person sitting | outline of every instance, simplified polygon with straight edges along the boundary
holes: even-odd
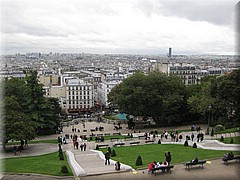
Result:
[[[120,167],[121,165],[119,161],[118,160],[115,164],[115,170],[120,170]]]
[[[154,167],[155,169],[156,162],[154,161],[155,162],[151,162],[148,167],[148,172],[149,174],[152,170],[152,174],[153,173],[152,169],[153,170]]]
[[[168,166],[168,162],[166,161],[160,165],[162,166],[160,167],[167,167]]]
[[[196,157],[190,162],[198,162],[198,158]]]
[[[228,159],[232,159],[234,156],[235,155],[231,152],[229,153],[228,154]]]

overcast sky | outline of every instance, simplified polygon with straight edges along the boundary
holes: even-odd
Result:
[[[3,54],[34,52],[78,52],[96,53],[153,54],[166,54],[170,46],[173,50],[173,54],[234,54],[235,48],[235,7],[237,0],[175,0],[74,0],[1,0],[1,50]]]

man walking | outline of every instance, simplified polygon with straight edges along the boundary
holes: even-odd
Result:
[[[107,165],[107,162],[109,166],[110,164],[110,154],[108,150],[105,154],[105,165]]]

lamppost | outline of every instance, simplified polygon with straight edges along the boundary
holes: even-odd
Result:
[[[213,105],[209,104],[208,109],[209,114],[208,115],[208,123],[206,135],[209,135],[209,130],[210,124],[211,114],[212,106]]]

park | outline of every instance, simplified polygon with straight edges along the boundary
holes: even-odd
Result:
[[[191,131],[191,126],[186,126],[163,128],[153,129],[159,132],[154,141],[147,143],[143,133],[152,131],[152,129],[131,130],[127,129],[127,124],[121,124],[122,130],[114,130],[114,121],[106,120],[106,122],[99,122],[88,119],[78,119],[79,122],[85,121],[85,129],[80,123],[63,127],[63,131],[59,134],[37,137],[36,140],[29,141],[27,146],[24,146],[24,150],[14,157],[11,150],[2,156],[1,161],[5,165],[4,173],[9,174],[42,174],[51,177],[59,176],[71,179],[78,177],[85,179],[101,176],[107,178],[108,174],[117,174],[122,171],[121,175],[126,174],[133,178],[140,175],[146,178],[146,176],[153,178],[150,174],[147,174],[148,164],[153,161],[165,161],[164,153],[169,150],[172,155],[172,163],[174,166],[170,174],[166,173],[158,173],[157,176],[169,176],[169,178],[179,171],[187,173],[184,164],[192,159],[197,155],[199,159],[206,160],[205,168],[201,171],[197,168],[193,167],[190,173],[203,174],[207,173],[208,168],[212,167],[212,163],[218,162],[217,167],[227,168],[231,167],[233,170],[239,167],[239,163],[236,161],[229,162],[230,166],[226,166],[222,161],[223,155],[231,151],[237,156],[240,155],[239,146],[239,132],[236,128],[227,133],[216,134],[213,136],[206,135],[202,142],[197,142],[196,135],[193,141],[188,140],[188,146],[184,145],[185,141],[185,136],[191,135],[192,133],[197,134],[197,130]],[[82,139],[82,142],[86,142],[87,146],[86,151],[82,151],[73,147],[72,138],[67,136],[76,134],[80,137],[86,137],[86,140]],[[169,136],[166,140],[164,136],[161,140],[161,133],[167,130],[169,133],[178,131],[184,138],[181,142],[173,141]],[[62,148],[64,156],[64,160],[59,160],[59,154],[58,137],[67,135],[66,144],[62,144]],[[109,148],[115,151],[115,156],[111,156],[111,163],[108,167],[104,165],[105,157],[101,157]],[[117,160],[122,164],[120,171],[114,170],[114,165]],[[99,134],[104,137],[104,142],[94,141]],[[137,156],[141,156],[142,164],[136,165]],[[79,134],[71,131],[73,126],[80,130]],[[100,126],[105,128],[101,131],[90,131]],[[20,142],[11,142],[7,146],[20,145]],[[67,172],[61,172],[62,166],[66,166]],[[101,147],[96,149],[96,145],[108,145]],[[70,160],[70,151],[73,155],[74,159]],[[230,177],[237,177],[237,174],[231,174]],[[192,147],[195,142],[197,144],[197,148]],[[76,170],[76,163],[81,170]],[[223,135],[224,139],[222,143],[220,140]],[[234,139],[232,144],[230,144],[230,139]],[[114,145],[121,142],[119,147]],[[150,135],[150,140],[154,136]],[[158,143],[160,138],[162,143]],[[135,144],[133,142],[140,142]]]

